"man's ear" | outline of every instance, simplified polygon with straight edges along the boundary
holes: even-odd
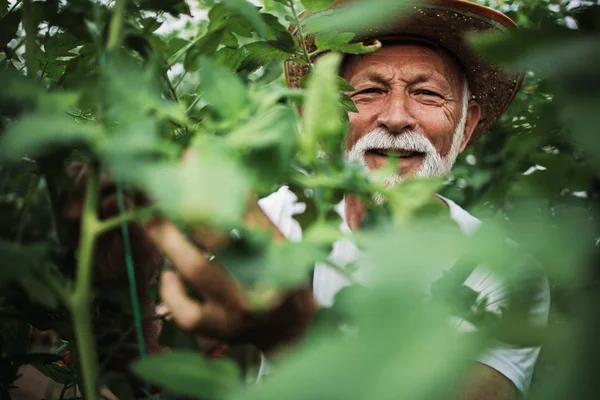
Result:
[[[470,140],[472,135],[480,120],[481,116],[481,108],[479,104],[474,100],[470,100],[468,104],[467,110],[467,114],[465,130],[462,143],[461,142],[460,153],[461,153],[465,150]]]

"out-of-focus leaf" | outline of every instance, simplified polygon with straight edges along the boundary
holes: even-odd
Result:
[[[139,166],[137,171],[131,171],[131,179],[144,189],[166,213],[185,222],[215,224],[221,226],[230,226],[238,222],[245,209],[249,183],[245,172],[229,158],[223,155],[206,152],[207,149],[201,149],[196,161],[188,163],[159,163],[155,165]]]
[[[399,16],[406,17],[410,8],[410,2],[398,0],[373,0],[368,2],[356,2],[309,16],[305,21],[306,29],[310,32],[323,32],[327,31],[340,32],[351,32],[362,33],[367,32],[374,27],[396,20]]]
[[[187,51],[184,62],[184,68],[188,71],[196,71],[199,67],[198,60],[200,56],[210,56],[215,53],[224,36],[224,29],[218,29],[220,30],[211,31],[207,33]]]
[[[303,110],[303,120],[304,132],[299,137],[299,144],[303,159],[309,162],[316,158],[318,145],[323,146],[325,151],[331,151],[340,146],[344,132],[342,132],[341,111],[337,81],[337,72],[340,59],[339,55],[332,53],[324,56],[319,59],[310,80],[308,91]]]
[[[79,145],[85,145],[93,147],[98,144],[104,135],[101,127],[97,125],[88,123],[81,123],[65,115],[55,114],[31,114],[10,126],[0,139],[0,161],[5,162],[15,162],[26,156],[33,158],[49,154],[58,147],[73,147]]]
[[[200,83],[203,93],[203,97],[210,106],[224,119],[235,120],[247,112],[250,104],[247,89],[238,77],[234,75],[231,71],[209,59],[205,57],[201,58]]]
[[[259,35],[264,36],[266,33],[266,27],[264,22],[262,19],[257,7],[250,3],[245,0],[222,0],[222,3],[233,9],[237,11],[246,18],[253,26],[256,30]]]
[[[0,21],[0,49],[3,49],[15,36],[19,25],[21,21],[21,14],[20,9],[7,14]]]
[[[174,352],[153,356],[136,362],[131,366],[134,373],[143,379],[174,393],[197,397],[219,398],[232,391],[240,384],[240,374],[235,362],[226,359],[210,360],[196,353],[174,351]]]
[[[140,9],[144,10],[159,11],[163,11],[167,12],[176,17],[182,14],[191,16],[191,11],[188,5],[185,0],[142,0],[139,5]]]
[[[322,10],[328,7],[333,4],[334,0],[302,0],[302,3],[306,9],[312,12],[314,12]]]
[[[0,18],[3,18],[6,14],[8,10],[8,0],[0,0]]]
[[[321,32],[316,35],[315,40],[317,47],[320,51],[330,50],[333,51],[337,51],[348,54],[364,54],[373,52],[382,47],[380,42],[375,42],[374,44],[366,45],[362,43],[350,43],[356,35],[350,32],[336,33],[338,32]]]
[[[233,71],[237,71],[241,64],[243,63],[247,56],[247,52],[243,49],[236,49],[228,47],[223,47],[217,51],[214,57],[215,61]]]
[[[4,284],[28,273],[30,269],[42,261],[47,252],[47,248],[44,244],[26,245],[22,245],[4,240],[0,240],[0,256],[3,261],[3,265],[0,269],[0,284]]]

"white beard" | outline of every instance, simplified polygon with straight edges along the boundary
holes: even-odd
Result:
[[[407,131],[400,133],[392,133],[384,128],[378,128],[371,131],[357,141],[347,154],[348,161],[361,163],[366,169],[366,161],[365,156],[367,151],[376,149],[413,151],[424,154],[423,162],[414,175],[415,177],[432,178],[441,178],[447,175],[456,161],[464,138],[468,100],[463,102],[462,114],[453,134],[451,147],[446,156],[441,157],[431,142],[424,136],[412,131]],[[400,183],[403,179],[400,174],[384,177],[384,183],[387,188],[392,187]],[[376,204],[381,205],[385,201],[381,193],[376,193],[373,198]]]

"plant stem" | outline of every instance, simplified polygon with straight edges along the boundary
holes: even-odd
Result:
[[[142,220],[148,218],[153,214],[155,207],[153,206],[148,206],[141,208],[137,209],[100,222],[97,229],[97,234],[100,234],[118,227],[124,222],[128,222],[136,220]]]
[[[312,65],[310,57],[306,47],[305,37],[302,29],[300,20],[295,8],[293,0],[290,0],[290,8],[294,17],[296,24],[296,28],[300,37],[301,43],[301,47],[304,54],[305,60],[308,64],[310,70],[312,71]]]
[[[108,39],[106,49],[110,51],[119,47],[122,41],[125,15],[126,4],[126,0],[116,0],[115,6],[111,20]]]
[[[98,364],[92,329],[92,322],[90,309],[92,285],[92,261],[95,241],[97,234],[99,222],[97,216],[97,211],[99,171],[95,165],[90,164],[88,173],[81,228],[80,243],[77,264],[77,273],[75,289],[71,298],[71,309],[75,332],[77,347],[80,359],[85,399],[93,400],[98,398],[96,381]]]
[[[36,66],[37,62],[37,52],[36,37],[38,32],[33,15],[31,0],[24,0],[22,9],[23,15],[23,24],[26,34],[26,67],[28,76],[32,76],[36,74],[37,68]]]
[[[174,90],[175,88],[176,90],[181,83],[187,74],[189,72],[185,71],[184,72],[180,78],[174,86]]]

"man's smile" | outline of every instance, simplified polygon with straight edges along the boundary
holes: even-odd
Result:
[[[369,170],[375,170],[382,167],[389,162],[390,158],[397,160],[399,170],[402,171],[402,175],[416,171],[421,164],[425,156],[424,153],[406,150],[394,149],[370,149],[365,152],[364,157],[366,165]]]

